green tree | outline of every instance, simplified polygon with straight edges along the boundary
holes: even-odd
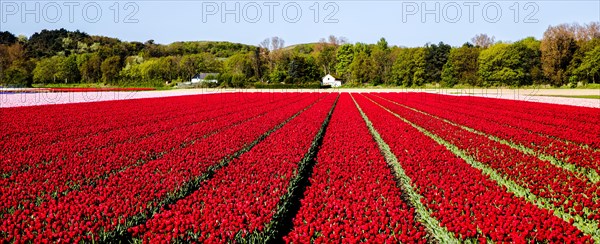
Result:
[[[567,73],[572,76],[569,77],[569,81],[575,83],[580,81],[587,82],[590,81],[581,77],[581,72],[576,70],[581,66],[584,61],[583,61],[586,56],[588,52],[590,52],[600,45],[600,38],[593,38],[589,40],[581,40],[577,42],[577,49],[574,54],[572,59],[567,69]]]
[[[12,62],[9,60],[8,55],[8,46],[0,44],[0,78],[2,78],[2,73],[1,71],[5,70],[10,66]]]
[[[437,45],[433,44],[434,45],[426,45],[427,54],[426,55],[426,69],[427,71],[425,77],[425,83],[437,83],[441,81],[441,76],[443,67],[447,63],[449,53],[451,49],[451,46],[441,42]]]
[[[225,71],[233,75],[241,75],[247,78],[254,76],[254,70],[253,65],[252,58],[250,53],[239,53],[230,57],[226,60],[224,64]]]
[[[7,71],[15,65],[12,65],[16,62],[24,63],[27,59],[23,45],[19,42],[16,41],[11,44],[0,44],[0,82],[4,83],[8,83],[5,77],[3,77],[4,73],[3,71]],[[0,38],[9,39],[11,38],[8,36],[3,36],[5,37],[0,36]],[[5,43],[10,43],[10,40],[4,40]],[[14,69],[10,72],[14,73]],[[9,33],[8,31],[4,33]]]
[[[22,85],[27,87],[31,87],[33,80],[33,71],[37,65],[34,61],[25,59],[18,59],[13,62],[9,68],[4,71],[2,82],[6,84],[11,84]]]
[[[32,84],[28,81],[30,80],[29,73],[27,70],[19,66],[12,66],[6,70],[4,70],[4,74],[2,79],[2,83],[9,84],[15,84],[20,85],[29,86]]]
[[[31,56],[36,58],[53,56],[61,53],[68,55],[73,46],[70,46],[74,43],[81,42],[90,42],[91,40],[89,35],[85,33],[77,31],[68,31],[64,29],[54,30],[47,30],[45,29],[38,33],[34,33],[29,39],[26,46],[27,51]],[[66,46],[63,41],[66,37],[67,42]]]
[[[466,44],[461,47],[452,49],[449,54],[447,63],[443,67],[441,78],[443,87],[451,87],[457,84],[479,85],[477,73],[478,69],[478,60],[480,49],[469,44]]]
[[[10,32],[6,31],[0,31],[0,44],[7,45],[11,45],[17,42],[18,40],[16,36]]]
[[[353,45],[351,44],[343,44],[345,45],[341,45],[337,52],[336,58],[337,62],[335,66],[336,74],[340,77],[345,80],[349,79],[351,75],[349,71],[350,71],[350,65],[352,64],[354,57],[354,52]]]
[[[564,23],[563,25],[551,26],[545,31],[541,44],[541,57],[543,72],[545,76],[549,79],[552,85],[559,86],[566,84],[568,81],[567,77],[568,77],[567,69],[577,48],[574,31],[572,27]]]
[[[102,78],[103,82],[107,83],[111,83],[113,84],[117,82],[118,75],[121,70],[121,58],[118,56],[111,56],[103,61],[101,65]]]
[[[164,75],[162,71],[161,62],[159,58],[151,58],[139,64],[139,73],[133,73],[135,74],[139,74],[139,75],[143,81],[147,82],[148,81],[162,80]]]
[[[195,74],[199,72],[199,68],[198,68],[200,61],[197,55],[186,55],[181,58],[181,59],[179,63],[180,76],[185,80],[191,79]]]
[[[318,68],[315,61],[313,57],[305,55],[292,55],[289,60],[287,67],[288,67],[286,83],[294,83],[313,82],[319,80],[319,75]]]
[[[39,61],[38,61],[34,70],[33,71],[33,81],[36,83],[51,83],[55,82],[57,77],[56,75],[58,72],[58,63],[56,63],[56,59],[52,58],[44,58]]]
[[[79,71],[77,61],[77,56],[73,54],[65,58],[60,60],[61,61],[58,65],[58,72],[59,74],[57,76],[66,83],[79,83],[81,80],[80,72]]]
[[[267,50],[264,49],[259,47],[255,47],[251,52],[252,66],[254,70],[254,75],[256,79],[262,81],[262,82],[266,81],[264,76],[268,67],[268,61],[265,54]],[[216,61],[219,65],[219,73],[221,72],[222,66],[221,62]]]
[[[320,66],[322,71],[321,74],[323,75],[332,74],[334,71],[336,63],[336,56],[337,46],[334,44],[328,43],[323,40],[316,46],[317,57],[316,62]]]
[[[203,53],[201,54],[197,54],[185,55],[178,61],[179,76],[185,80],[190,79],[194,75],[198,73],[214,72],[217,73],[221,72],[222,66],[221,62],[216,59],[213,54],[207,53]]]
[[[163,57],[159,59],[159,70],[160,76],[162,79],[162,81],[171,81],[177,78],[178,73],[178,67],[179,59],[178,57],[170,56],[166,56],[168,57]]]
[[[482,80],[484,86],[492,85],[493,86],[505,85],[516,86],[527,85],[532,83],[531,64],[528,60],[532,55],[532,50],[522,43],[516,42],[518,43],[510,44],[502,43],[496,44],[480,52],[478,63],[479,63],[479,69],[478,73]]]
[[[385,38],[381,38],[377,44],[374,47],[371,53],[371,56],[373,60],[373,67],[375,75],[373,81],[374,85],[383,84],[389,84],[391,77],[391,72],[393,63],[391,55],[391,50],[388,45],[388,43]]]
[[[399,51],[398,56],[392,68],[392,76],[396,84],[406,87],[416,86],[420,86],[424,84],[425,80],[426,66],[426,60],[427,50],[424,48],[405,48]]]
[[[350,66],[351,78],[351,83],[357,84],[361,84],[373,82],[376,74],[374,68],[373,60],[370,57],[365,51],[359,51],[355,56]]]
[[[597,83],[600,79],[600,46],[597,47],[590,51],[586,53],[582,61],[580,66],[576,69],[574,73],[579,81],[583,81],[585,83]]]
[[[143,72],[143,65],[149,65],[145,62],[150,60],[144,60],[144,58],[140,56],[131,56],[126,59],[126,63],[124,68],[120,71],[119,76],[124,82],[131,83],[138,82],[147,81],[147,78]],[[149,59],[152,60],[154,59]]]
[[[83,82],[94,83],[100,81],[102,77],[102,73],[101,69],[102,61],[100,57],[97,53],[86,53],[88,54],[77,55],[77,62],[80,75]]]
[[[529,37],[514,43],[518,45],[522,44],[525,49],[521,49],[521,54],[524,56],[522,60],[523,62],[523,66],[527,69],[528,75],[526,82],[526,84],[542,84],[546,82],[543,72],[542,68],[541,57],[541,42],[533,37]]]
[[[272,83],[279,83],[284,82],[287,76],[287,72],[281,69],[277,69],[276,67],[276,69],[272,71],[269,75],[269,81]]]
[[[272,83],[278,83],[293,82],[292,80],[288,79],[288,73],[290,70],[290,61],[291,61],[289,53],[279,50],[278,53],[277,57],[278,59],[276,61],[272,59],[274,65],[269,74],[269,82]]]

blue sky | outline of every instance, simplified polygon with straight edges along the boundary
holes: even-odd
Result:
[[[299,1],[149,1],[119,1],[115,0],[87,1],[22,1],[0,0],[0,30],[28,36],[42,29],[66,28],[72,30],[78,29],[90,34],[116,37],[125,41],[145,41],[151,39],[164,44],[176,41],[208,40],[229,41],[256,45],[266,37],[278,36],[286,40],[286,45],[313,42],[330,35],[343,36],[353,43],[358,42],[373,43],[384,36],[391,45],[412,46],[421,46],[428,42],[435,43],[443,41],[452,45],[460,45],[479,33],[495,36],[497,40],[515,41],[528,36],[541,37],[548,26],[563,23],[587,23],[600,20],[600,0],[578,1],[391,1],[364,1],[360,0],[332,1],[303,0]]]

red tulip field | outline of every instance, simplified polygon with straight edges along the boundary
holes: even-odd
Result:
[[[0,108],[0,243],[332,243],[600,243],[600,109],[469,96],[455,96],[424,93],[389,93],[236,92],[226,93],[8,108]]]

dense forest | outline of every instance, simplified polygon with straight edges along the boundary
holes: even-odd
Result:
[[[514,42],[497,41],[486,34],[477,35],[460,47],[453,47],[442,42],[413,48],[391,45],[383,38],[375,44],[356,43],[351,45],[345,38],[332,36],[315,43],[297,45],[286,47],[284,40],[278,37],[269,38],[255,46],[226,42],[178,42],[166,45],[156,44],[152,39],[145,42],[124,42],[114,38],[89,35],[81,31],[55,30],[43,30],[28,37],[0,31],[0,86],[31,86],[35,84],[102,84],[108,86],[154,87],[169,86],[187,81],[196,73],[218,73],[218,86],[233,87],[295,86],[300,87],[317,85],[321,77],[329,73],[341,79],[345,86],[392,86],[415,87],[434,85],[443,87],[466,86],[488,87],[493,86],[518,86],[545,85],[557,87],[575,87],[600,82],[600,23],[594,22],[585,25],[569,24],[548,27],[541,40],[530,37]]]

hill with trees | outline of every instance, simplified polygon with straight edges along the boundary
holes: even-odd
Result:
[[[434,44],[428,43],[422,47],[406,47],[391,45],[382,37],[376,44],[350,43],[345,38],[332,36],[314,43],[300,44],[286,47],[284,40],[278,37],[267,38],[256,46],[236,43],[207,41],[177,42],[165,45],[150,40],[143,42],[125,42],[115,38],[90,35],[85,32],[62,30],[43,30],[29,37],[17,36],[8,32],[0,32],[0,85],[31,86],[35,84],[103,84],[108,86],[157,87],[188,81],[196,73],[218,73],[219,87],[261,87],[284,84],[301,87],[317,83],[324,74],[332,74],[343,81],[345,86],[389,86],[418,87],[426,85],[438,85],[443,87],[464,86],[476,86],[480,87],[546,85],[557,87],[566,86],[572,87],[600,82],[600,23],[594,22],[585,25],[569,24],[548,27],[540,41],[531,36],[515,42],[501,42],[483,33],[458,48],[441,42]]]

